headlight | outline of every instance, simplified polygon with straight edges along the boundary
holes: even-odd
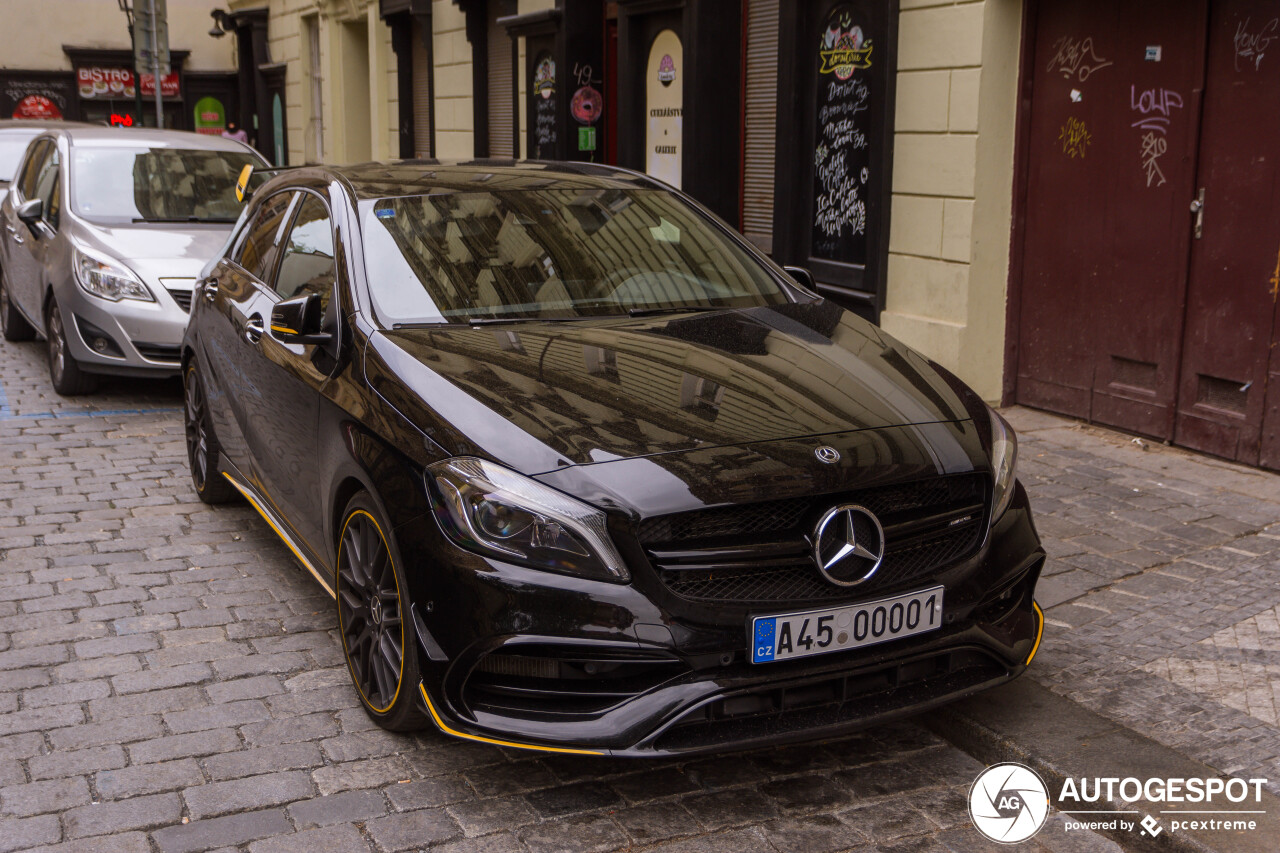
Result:
[[[991,451],[992,468],[995,482],[993,499],[992,524],[997,521],[1008,507],[1015,490],[1017,447],[1017,440],[1012,428],[995,410],[989,409],[992,436]]]
[[[76,248],[74,261],[76,276],[81,287],[90,294],[112,301],[127,299],[143,301],[155,301],[149,290],[134,274],[117,262],[90,255]]]
[[[461,456],[428,467],[427,472],[437,499],[437,515],[449,536],[464,548],[537,568],[619,582],[629,580],[628,571],[608,535],[604,512],[489,461]]]

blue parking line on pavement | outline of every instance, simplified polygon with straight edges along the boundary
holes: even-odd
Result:
[[[53,418],[86,417],[95,417],[161,413],[168,414],[181,412],[182,408],[178,406],[125,409],[84,409],[17,414],[10,407],[3,384],[0,382],[0,421],[13,420],[31,420]]]

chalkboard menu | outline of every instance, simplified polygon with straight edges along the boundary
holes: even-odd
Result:
[[[851,4],[838,4],[830,11],[814,41],[817,77],[813,161],[813,184],[811,257],[865,267],[868,254],[867,224],[867,202],[882,176],[873,174],[870,144],[872,83],[870,71],[875,60],[875,46],[866,25]]]
[[[544,51],[535,56],[533,84],[530,91],[531,107],[530,111],[531,149],[529,154],[532,159],[554,159],[556,155],[557,132],[556,127],[556,65],[550,51]]]

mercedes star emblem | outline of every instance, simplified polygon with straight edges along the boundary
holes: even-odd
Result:
[[[846,587],[855,586],[871,578],[881,565],[885,552],[885,538],[882,526],[873,514],[865,508],[857,505],[841,505],[828,510],[818,522],[813,538],[814,558],[820,573],[833,584]]]
[[[829,464],[834,464],[840,460],[841,454],[835,448],[828,446],[821,446],[814,451],[816,457],[822,462]]]

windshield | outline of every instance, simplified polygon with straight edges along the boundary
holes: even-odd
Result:
[[[756,259],[673,195],[661,190],[594,189],[473,192],[390,198],[361,203],[366,270],[378,318],[388,325],[530,318],[557,319],[683,309],[751,307],[789,302],[784,290]]]
[[[232,223],[238,217],[242,205],[236,200],[235,185],[240,172],[245,164],[263,165],[261,160],[249,152],[168,148],[77,147],[72,148],[72,205],[77,214],[95,221],[169,222],[204,221]]]
[[[12,181],[20,161],[30,141],[42,131],[39,127],[28,130],[10,131],[0,132],[0,181],[8,182]]]

